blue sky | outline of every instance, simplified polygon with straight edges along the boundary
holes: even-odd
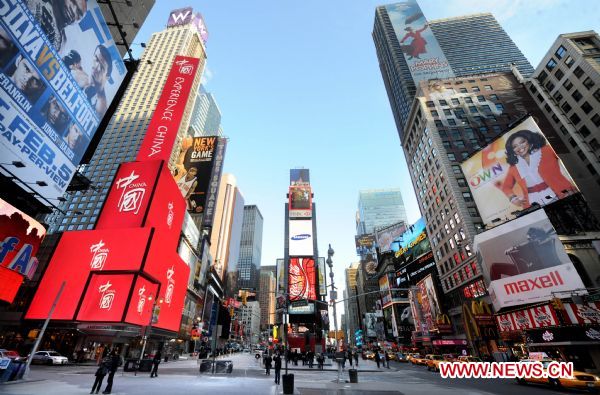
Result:
[[[283,253],[284,206],[289,180],[289,168],[309,167],[317,210],[318,243],[320,256],[325,256],[329,242],[335,250],[334,262],[335,284],[344,287],[344,269],[356,259],[354,244],[355,216],[359,189],[401,187],[409,220],[415,222],[420,215],[380,72],[371,35],[376,7],[385,3],[368,0],[290,1],[273,0],[225,1],[157,0],[134,42],[148,42],[151,34],[164,28],[170,10],[190,5],[203,14],[209,32],[207,69],[204,76],[206,89],[213,93],[221,109],[224,132],[230,139],[225,161],[225,171],[235,175],[247,204],[257,204],[264,217],[262,265],[272,265]],[[421,7],[428,20],[491,11],[535,68],[559,33],[599,29],[600,2],[593,0],[566,1],[562,0],[420,0]]]

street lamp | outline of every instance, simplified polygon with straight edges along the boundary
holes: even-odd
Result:
[[[154,318],[157,307],[157,301],[160,305],[162,303],[162,299],[155,298],[152,294],[148,296],[148,300],[153,302],[150,317],[149,322],[144,332],[142,347],[140,355],[138,359],[138,362],[135,370],[134,375],[137,375],[137,370],[140,364],[143,357],[147,342],[148,335],[150,334],[151,329],[154,322]],[[157,315],[160,311],[160,307],[158,305],[159,309]]]
[[[334,285],[333,260],[331,259],[334,254],[334,250],[332,248],[330,243],[327,253],[328,255],[326,262],[329,267],[330,271],[330,276],[331,282],[330,280],[331,287],[330,298],[330,302],[333,306],[334,324],[335,335],[334,336],[336,351],[337,351],[338,342],[337,339],[337,322],[336,305],[335,300],[337,297],[337,292],[335,291],[336,287]]]

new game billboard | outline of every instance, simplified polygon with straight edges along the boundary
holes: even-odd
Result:
[[[482,262],[483,274],[489,285],[490,294],[496,310],[506,307],[529,303],[537,303],[549,300],[559,293],[585,288],[578,274],[565,251],[561,242],[543,209],[534,212],[486,231],[475,236],[474,249]]]
[[[308,300],[316,300],[316,283],[315,262],[313,258],[295,258],[290,258],[288,279],[289,287],[289,300],[291,301],[307,299]]]
[[[454,74],[436,38],[430,28],[419,6],[415,0],[410,0],[387,5],[385,7],[407,64],[409,68],[416,85],[420,80],[439,79],[454,77]]]
[[[395,254],[397,261],[397,265],[400,265],[411,262],[427,252],[431,251],[431,246],[426,231],[426,225],[424,219],[420,218],[416,223],[412,225],[398,238],[393,242],[391,247]]]
[[[2,44],[0,58],[0,127],[3,131],[0,140],[0,155],[5,163],[17,161],[26,165],[10,171],[46,199],[56,199],[63,195],[86,149],[126,73],[126,69],[96,1],[32,1],[15,0],[3,3],[0,9],[0,40]]]
[[[210,136],[208,137],[201,137],[185,138],[182,146],[182,150],[177,165],[175,179],[179,188],[187,203],[187,208],[190,212],[197,213],[204,213],[207,194],[213,173],[213,167],[216,159],[217,147],[221,142],[217,136]]]
[[[542,206],[553,202],[578,191],[577,187],[553,149],[532,117],[529,117],[460,165],[466,178],[484,224],[497,224],[515,218],[515,213],[536,204]]]

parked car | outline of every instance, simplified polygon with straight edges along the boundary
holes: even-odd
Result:
[[[64,365],[68,364],[68,358],[61,355],[58,352],[49,350],[50,351],[39,351],[34,354],[32,358],[32,363],[36,363],[52,365]]]
[[[8,359],[19,361],[25,359],[19,355],[17,351],[12,350],[0,349],[0,358],[10,358]]]
[[[517,383],[523,385],[529,383],[545,384],[558,389],[563,388],[586,390],[593,392],[597,392],[600,388],[600,377],[593,374],[574,370],[572,376],[563,378],[540,378],[536,377],[520,378],[516,379]],[[522,363],[541,362],[543,365],[545,370],[550,362],[554,362],[550,359],[545,359],[540,361],[529,359],[519,361]]]

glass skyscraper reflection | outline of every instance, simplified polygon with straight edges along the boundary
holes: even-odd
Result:
[[[402,221],[406,222],[407,218],[400,188],[394,188],[392,189],[379,189],[363,190],[359,192],[358,210],[357,217],[357,235],[371,233],[377,228],[384,227]]]

